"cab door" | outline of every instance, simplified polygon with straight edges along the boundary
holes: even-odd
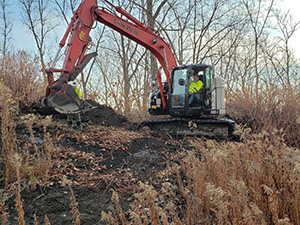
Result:
[[[170,108],[175,109],[183,109],[185,108],[187,88],[188,83],[187,74],[187,69],[178,69],[180,70],[176,70],[172,73],[174,73],[171,86],[171,93],[170,104]]]
[[[211,108],[213,99],[214,99],[214,95],[215,83],[214,72],[213,68],[209,67],[205,69],[204,80],[205,93],[204,104],[206,108]]]

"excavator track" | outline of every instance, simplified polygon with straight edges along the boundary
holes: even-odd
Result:
[[[226,118],[201,118],[197,119],[185,118],[162,118],[156,119],[148,120],[141,122],[137,128],[141,129],[144,127],[148,127],[154,131],[166,133],[172,136],[200,136],[212,138],[223,139],[227,139],[233,137],[234,125],[234,121]]]

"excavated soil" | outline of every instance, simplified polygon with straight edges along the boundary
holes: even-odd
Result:
[[[84,130],[68,131],[65,116],[53,115],[52,123],[47,126],[47,131],[50,135],[52,140],[51,165],[48,181],[44,184],[38,183],[33,187],[25,182],[22,186],[21,198],[22,198],[26,224],[33,224],[35,212],[39,224],[44,224],[44,218],[46,214],[51,224],[72,224],[72,218],[70,206],[71,189],[78,204],[81,224],[89,225],[106,224],[101,219],[101,211],[113,210],[114,205],[111,199],[112,189],[118,192],[123,211],[127,211],[135,193],[139,182],[144,182],[158,188],[167,177],[158,175],[165,170],[170,162],[175,160],[176,152],[182,151],[182,143],[163,135],[148,131],[135,131],[129,128],[133,126],[126,118],[114,112],[112,108],[98,104],[96,108],[83,115],[83,119],[85,126]],[[42,124],[43,116],[37,114],[33,123],[34,143],[27,145],[33,140],[24,121],[17,121],[16,130],[19,148],[29,145],[28,150],[32,156],[35,152],[34,144],[41,150],[44,144],[44,133]],[[15,205],[14,182],[11,186],[11,193],[6,200],[7,210],[9,218],[6,224],[18,224],[18,216]],[[3,184],[3,179],[0,179],[0,191],[4,189]],[[34,109],[27,109],[26,112],[36,113]]]

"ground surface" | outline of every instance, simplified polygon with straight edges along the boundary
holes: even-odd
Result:
[[[50,134],[53,145],[51,164],[48,181],[42,185],[38,183],[31,187],[27,185],[22,186],[21,198],[22,198],[26,224],[33,224],[35,212],[40,224],[44,224],[44,216],[47,215],[51,224],[72,224],[72,219],[70,205],[71,187],[77,202],[80,215],[81,224],[105,224],[101,219],[101,210],[107,211],[113,208],[113,204],[111,200],[112,189],[118,192],[123,210],[127,210],[140,181],[151,184],[155,187],[159,187],[166,177],[161,175],[170,161],[175,160],[175,153],[181,151],[183,145],[167,136],[147,131],[135,131],[132,124],[122,116],[115,113],[110,107],[99,106],[82,117],[86,126],[83,130],[68,131],[65,118],[60,116],[54,116],[47,129]],[[43,116],[35,115],[35,122],[33,123],[34,141],[39,150],[43,147],[43,130],[39,120],[43,120]],[[7,199],[6,204],[8,208],[9,218],[7,224],[18,224],[18,216],[15,205],[15,196],[13,192]],[[17,135],[19,146],[24,146],[28,142],[33,142],[27,127],[22,122],[17,125]],[[35,149],[28,147],[29,154],[34,154]],[[3,179],[1,185],[3,189]]]

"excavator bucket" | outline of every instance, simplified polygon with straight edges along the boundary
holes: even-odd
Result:
[[[67,84],[64,84],[60,90],[49,96],[43,100],[42,101],[42,105],[47,107],[48,108],[52,109],[61,114],[74,114],[79,113],[82,111],[87,111],[87,107],[84,103],[84,101],[80,100],[78,96],[74,90],[73,87]]]

